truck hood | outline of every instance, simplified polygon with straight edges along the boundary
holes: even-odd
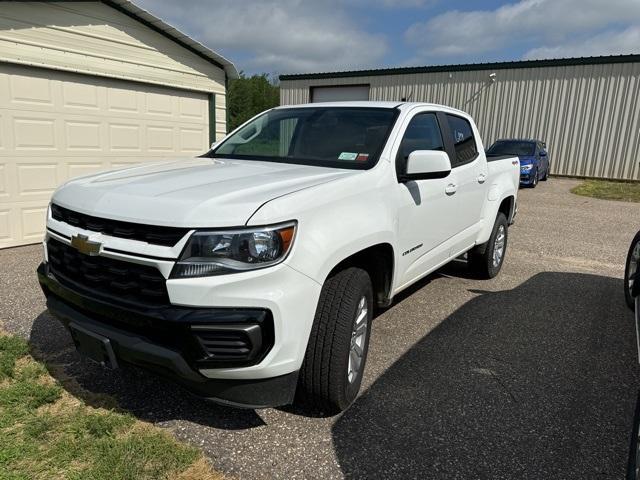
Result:
[[[188,227],[223,227],[244,225],[259,207],[272,199],[297,191],[351,175],[358,175],[359,171],[271,162],[257,161],[198,158],[179,161],[149,164],[117,171],[97,174],[73,180],[59,188],[53,196],[53,202],[64,207],[93,216],[154,225]]]

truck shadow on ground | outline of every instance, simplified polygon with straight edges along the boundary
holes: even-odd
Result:
[[[336,422],[331,432],[339,465],[347,478],[536,478],[620,478],[624,476],[638,377],[633,317],[624,304],[621,280],[601,276],[572,273],[539,273],[513,290],[492,293],[482,292],[441,323],[376,380]]]
[[[81,357],[75,350],[68,331],[45,310],[34,321],[30,337],[35,357],[44,362],[52,375],[73,395],[92,405],[103,405],[105,396],[115,399],[118,407],[131,413],[140,419],[151,422],[164,422],[178,420],[185,420],[202,425],[229,430],[240,430],[264,425],[263,421],[254,410],[235,409],[215,404],[193,395],[175,383],[133,366],[125,366],[116,370],[109,370]]]

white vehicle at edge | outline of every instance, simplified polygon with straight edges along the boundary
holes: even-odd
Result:
[[[340,412],[354,400],[360,387],[367,354],[373,309],[390,304],[396,294],[466,251],[471,269],[487,279],[499,273],[506,251],[508,227],[515,215],[519,175],[518,157],[487,158],[475,124],[465,112],[434,104],[385,102],[342,102],[274,108],[250,120],[198,159],[149,165],[75,179],[56,190],[48,213],[44,260],[37,272],[50,310],[69,329],[78,351],[114,369],[122,362],[136,364],[173,378],[199,394],[230,405],[250,407],[276,406],[300,401],[326,413]]]

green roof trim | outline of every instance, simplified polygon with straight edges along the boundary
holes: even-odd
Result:
[[[640,62],[640,54],[633,55],[619,55],[584,57],[537,60],[531,60],[462,64],[409,67],[375,69],[301,74],[287,74],[279,76],[280,81],[324,79],[371,76],[400,75],[423,73],[450,72],[515,69],[549,67],[627,63]]]

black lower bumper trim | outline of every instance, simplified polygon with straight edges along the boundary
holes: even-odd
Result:
[[[179,353],[157,345],[152,344],[137,336],[95,322],[70,307],[55,297],[48,297],[47,302],[48,310],[68,328],[71,321],[90,331],[108,338],[111,342],[117,358],[122,361],[146,368],[178,382],[197,394],[223,404],[247,408],[260,408],[286,405],[292,403],[297,382],[298,372],[272,378],[243,380],[210,379],[191,369]]]
[[[145,368],[177,382],[199,395],[222,404],[247,408],[260,408],[286,405],[292,403],[297,383],[298,371],[272,378],[243,380],[231,379],[211,379],[204,376],[188,362],[181,353],[165,346],[153,342],[144,336],[130,331],[123,330],[95,319],[79,310],[60,296],[51,291],[51,279],[45,281],[46,272],[39,270],[39,277],[46,295],[48,309],[68,330],[70,322],[109,340],[118,362],[125,362]]]

